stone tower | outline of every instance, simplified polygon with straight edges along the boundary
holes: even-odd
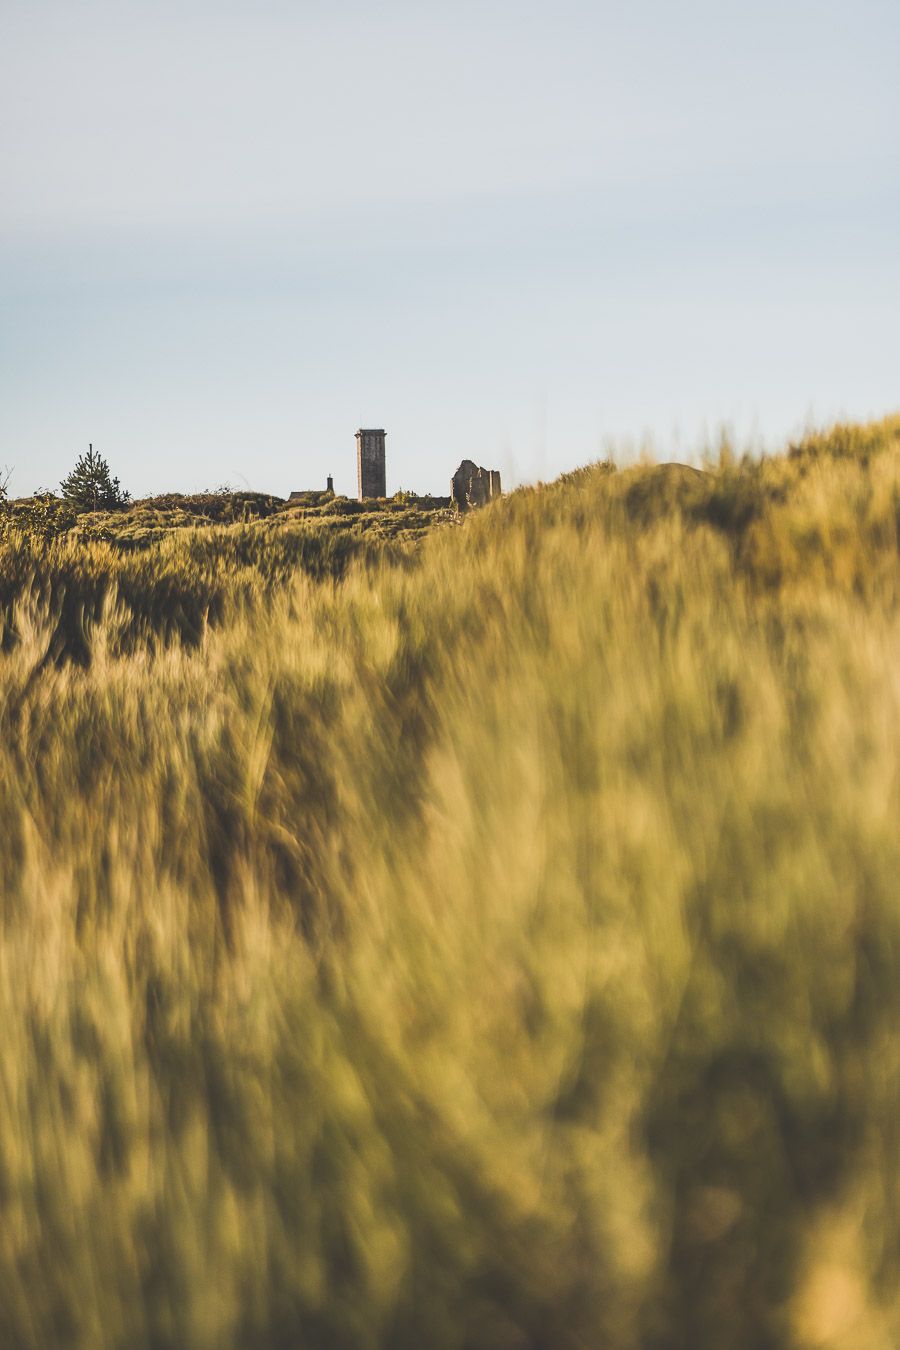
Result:
[[[386,497],[385,438],[386,432],[382,429],[361,429],[356,433],[357,449],[358,483],[358,497],[361,502],[364,498]]]

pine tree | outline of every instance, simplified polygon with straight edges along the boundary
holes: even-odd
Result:
[[[118,478],[111,477],[107,461],[94,452],[91,444],[87,453],[80,456],[73,470],[60,484],[63,498],[78,512],[116,509],[126,504],[130,494],[122,491]]]

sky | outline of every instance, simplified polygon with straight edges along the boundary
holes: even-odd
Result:
[[[442,492],[463,456],[501,470],[506,485],[538,480],[613,453],[687,459],[728,427],[741,446],[774,448],[809,425],[900,410],[900,7],[895,0],[628,0],[453,0],[239,0],[0,0],[0,458],[16,495],[56,486],[91,441],[132,494],[241,486],[281,494],[325,484],[355,494],[355,429],[386,428],[388,488]]]

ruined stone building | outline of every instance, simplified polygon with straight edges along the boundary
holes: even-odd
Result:
[[[502,491],[499,471],[479,466],[467,458],[459,466],[451,481],[451,496],[447,498],[426,498],[434,506],[454,505],[462,513],[484,505],[500,496]],[[358,495],[359,501],[386,498],[386,433],[384,429],[361,429],[356,432]],[[291,492],[291,501],[320,494],[319,489],[305,492]],[[327,493],[334,495],[334,480],[330,474],[327,478]]]
[[[357,449],[358,497],[360,501],[369,498],[386,498],[386,480],[385,433],[384,429],[361,429],[356,433]]]
[[[451,481],[451,493],[452,501],[461,512],[481,506],[501,495],[502,491],[499,471],[486,469],[478,466],[471,460],[463,460]]]

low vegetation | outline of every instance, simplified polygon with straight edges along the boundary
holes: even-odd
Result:
[[[900,903],[900,418],[810,437],[778,457],[741,461],[725,453],[706,470],[596,465],[543,487],[518,491],[454,526],[441,510],[406,499],[371,510],[337,499],[165,498],[42,528],[54,500],[5,507],[0,542],[0,1018],[0,1346],[653,1348],[890,1347],[900,1342]]]

